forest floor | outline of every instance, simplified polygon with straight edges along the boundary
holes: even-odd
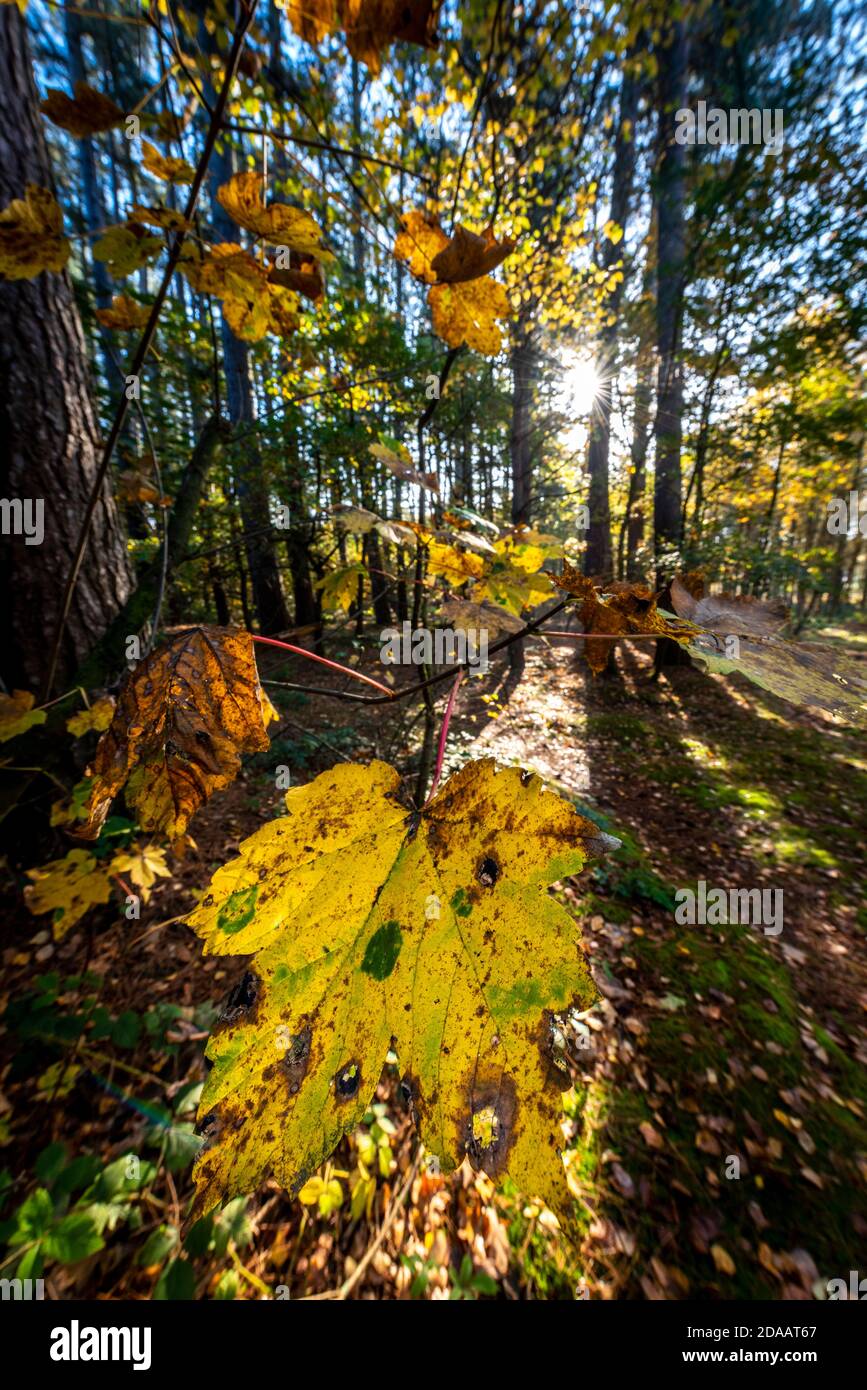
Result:
[[[618,679],[593,679],[571,645],[532,642],[518,683],[503,664],[486,681],[465,680],[452,722],[447,769],[485,754],[535,769],[623,845],[556,891],[580,922],[600,994],[566,1108],[564,1133],[582,1241],[567,1245],[549,1214],[464,1169],[449,1180],[413,1167],[413,1129],[398,1095],[398,1067],[387,1066],[363,1135],[343,1143],[325,1173],[319,1203],[302,1207],[273,1186],[185,1232],[194,1119],[207,1033],[244,962],[204,957],[180,917],[240,841],[279,808],[274,763],[288,763],[295,784],[341,758],[384,757],[404,767],[419,732],[409,707],[352,705],[271,687],[282,725],[268,754],[250,759],[237,783],[202,810],[193,827],[196,849],[155,891],[140,923],[112,922],[109,913],[58,943],[25,916],[4,954],[4,1025],[18,1053],[0,1094],[9,1215],[38,1188],[51,1194],[55,1215],[87,1213],[101,1233],[99,1247],[74,1260],[33,1227],[50,1256],[45,1275],[53,1296],[176,1297],[313,1297],[710,1298],[824,1298],[827,1279],[850,1277],[867,1234],[867,934],[863,857],[867,828],[867,764],[862,737],[743,684],[680,668],[653,682],[648,650],[621,643]],[[785,918],[778,936],[751,925],[677,925],[674,893],[702,879],[711,887],[783,889]],[[381,675],[374,649],[346,640],[337,657]],[[277,657],[265,674],[309,681],[310,666]],[[823,633],[867,656],[867,632]],[[3,1231],[19,1259],[23,1227],[20,1216]]]

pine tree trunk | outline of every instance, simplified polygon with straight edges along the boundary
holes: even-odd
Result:
[[[100,454],[99,431],[90,389],[84,338],[68,274],[42,273],[33,279],[0,283],[0,396],[4,418],[0,451],[0,487],[3,497],[44,501],[44,542],[26,546],[24,536],[3,536],[0,582],[5,596],[0,631],[3,677],[8,684],[36,688],[47,676],[51,643],[60,620],[64,578],[70,568]],[[0,206],[23,196],[27,182],[53,189],[53,182],[33,77],[24,21],[15,6],[0,7]],[[58,683],[68,679],[129,596],[130,580],[125,541],[108,480],[92,520],[89,541],[65,625],[58,669]]]
[[[657,181],[658,239],[657,268],[657,329],[658,373],[655,445],[654,537],[658,586],[671,578],[671,555],[680,548],[682,536],[681,490],[681,458],[683,398],[683,373],[679,355],[684,281],[685,242],[684,189],[685,147],[674,140],[675,112],[686,104],[686,40],[683,21],[672,23],[669,42],[660,59],[659,128],[660,159]]]
[[[607,316],[613,320],[603,328],[597,359],[597,392],[591,419],[588,455],[589,493],[588,499],[589,525],[584,561],[584,574],[610,577],[613,566],[609,490],[609,457],[613,380],[615,372],[619,309],[622,289],[622,282],[606,300]],[[616,139],[611,202],[611,220],[626,233],[635,171],[635,140],[634,129],[638,100],[638,89],[632,77],[625,73],[622,80],[619,126]],[[622,256],[623,238],[616,247],[610,239],[606,239],[602,257],[602,268],[609,272]]]

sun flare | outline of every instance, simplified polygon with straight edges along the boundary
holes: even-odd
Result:
[[[598,393],[600,382],[594,362],[589,358],[575,358],[568,366],[564,374],[563,383],[564,404],[578,417],[583,419],[590,415]]]

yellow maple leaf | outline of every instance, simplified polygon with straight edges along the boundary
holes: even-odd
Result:
[[[93,705],[80,711],[68,718],[66,724],[67,730],[76,737],[80,737],[91,729],[101,732],[108,728],[113,717],[115,702],[113,697],[106,695],[95,701]]]
[[[424,283],[433,284],[437,283],[437,275],[432,264],[434,258],[448,246],[448,238],[436,218],[414,209],[401,216],[402,229],[396,237],[393,252],[398,261],[406,262],[411,273]]]
[[[470,579],[477,579],[484,573],[485,565],[483,557],[429,537],[425,540],[428,556],[427,566],[429,574],[442,576],[452,584],[459,585]]]
[[[283,245],[309,256],[331,261],[335,258],[323,246],[323,233],[310,214],[301,209],[278,203],[266,205],[263,200],[265,179],[258,171],[245,171],[236,174],[217,190],[218,201],[236,222],[259,238],[276,245]]]
[[[160,238],[150,235],[138,222],[110,226],[94,244],[92,248],[94,259],[107,265],[109,272],[114,278],[122,279],[153,260],[160,254],[164,244]]]
[[[196,290],[214,295],[221,300],[226,320],[235,335],[247,341],[257,341],[269,333],[282,337],[290,337],[298,327],[298,295],[268,280],[268,267],[262,266],[246,251],[235,243],[222,243],[212,246],[208,254],[199,259],[193,254],[181,261],[179,268]]]
[[[64,268],[71,253],[70,243],[62,233],[62,212],[52,194],[47,190],[33,184],[27,184],[24,199],[14,199],[0,214],[0,274],[11,280],[32,278],[46,270],[60,273]]]
[[[359,578],[365,579],[367,572],[363,565],[350,565],[333,571],[316,581],[314,588],[321,590],[323,606],[329,610],[338,608],[347,613],[351,605],[357,596]]]
[[[157,148],[148,142],[143,140],[142,145],[144,156],[143,163],[145,168],[156,177],[169,183],[186,184],[191,184],[195,177],[195,171],[189,163],[182,158],[163,155]]]
[[[501,330],[496,321],[510,316],[511,308],[505,287],[487,276],[456,284],[435,284],[430,287],[428,297],[434,331],[452,348],[466,346],[485,355],[495,356],[500,350],[502,342]]]
[[[109,868],[84,849],[77,848],[71,850],[65,857],[27,871],[27,875],[33,882],[24,889],[24,898],[29,911],[35,915],[51,911],[54,915],[52,920],[53,934],[58,941],[93,907],[109,900],[113,885]]]
[[[207,1141],[194,1166],[198,1212],[209,1211],[221,1198],[251,1192],[270,1175],[296,1193],[366,1113],[390,1047],[397,1055],[423,1144],[449,1173],[465,1159],[495,1180],[510,1176],[522,1192],[566,1213],[570,1203],[561,1156],[562,1090],[570,1084],[557,1054],[552,1016],[571,1007],[587,1008],[596,996],[573,919],[548,892],[548,884],[577,872],[600,846],[597,830],[568,803],[516,768],[500,769],[490,759],[465,765],[420,813],[409,814],[398,802],[400,774],[384,763],[338,766],[286,794],[286,814],[263,826],[242,844],[238,858],[217,870],[205,895],[188,920],[210,954],[254,955],[241,992],[236,992],[206,1050],[213,1064],[201,1096],[200,1117],[208,1116]]]
[[[116,854],[113,858],[109,867],[109,873],[123,876],[138,888],[143,902],[147,903],[150,896],[150,890],[157,878],[170,876],[171,872],[165,861],[166,849],[150,844],[143,846],[133,844],[127,849]]]
[[[45,709],[35,709],[35,697],[32,693],[19,690],[14,690],[11,696],[0,692],[0,742],[5,742],[36,725],[45,723],[47,716]]]
[[[217,790],[230,784],[238,773],[241,752],[265,750],[270,743],[265,728],[275,711],[260,689],[251,635],[238,629],[213,627],[184,629],[157,648],[124,679],[111,725],[101,737],[94,760],[87,825],[78,833],[81,838],[96,838],[115,795],[126,785],[126,798],[144,829],[166,833],[173,840],[182,836],[196,810]]]

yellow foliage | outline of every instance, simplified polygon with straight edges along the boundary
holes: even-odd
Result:
[[[90,707],[82,710],[68,718],[66,724],[67,730],[76,737],[80,737],[91,729],[102,732],[109,727],[113,717],[115,706],[115,702],[112,696],[103,696]]]
[[[34,708],[36,698],[32,693],[19,690],[14,690],[11,696],[0,692],[0,742],[5,742],[36,725],[44,723],[47,717],[45,710]]]
[[[144,154],[143,162],[145,169],[156,177],[169,183],[186,184],[191,184],[195,177],[195,170],[187,161],[181,158],[164,156],[157,148],[148,142],[143,140],[142,147]]]
[[[285,245],[301,253],[323,260],[333,260],[333,256],[322,246],[323,234],[310,214],[300,209],[277,203],[266,205],[263,200],[265,181],[263,176],[255,171],[245,171],[236,174],[217,190],[217,198],[221,205],[238,224],[259,238],[276,245]]]
[[[509,317],[511,310],[509,299],[505,287],[488,276],[464,283],[451,285],[445,284],[433,284],[428,293],[434,331],[453,349],[464,345],[485,355],[496,355],[500,350],[502,339],[501,331],[496,321]]]
[[[135,222],[110,226],[92,247],[94,259],[106,264],[111,275],[115,278],[122,279],[153,260],[162,251],[163,243],[160,238],[151,235],[139,224]]]
[[[52,194],[36,185],[27,184],[24,199],[14,199],[0,214],[0,274],[11,280],[33,278],[44,270],[59,272],[63,270],[71,253],[71,245],[62,233],[62,212]]]
[[[52,861],[38,868],[27,870],[27,876],[33,881],[24,891],[26,905],[33,915],[49,912],[53,913],[52,925],[55,938],[59,940],[94,906],[108,901],[112,891],[112,881],[108,864],[100,862],[86,850],[77,848],[72,850],[62,859]]]
[[[209,1142],[196,1161],[197,1210],[204,1213],[223,1198],[253,1191],[270,1175],[296,1194],[367,1110],[390,1047],[397,1053],[424,1145],[449,1173],[466,1157],[495,1180],[510,1176],[522,1191],[562,1211],[569,1201],[560,1151],[561,1089],[569,1083],[553,1054],[552,1013],[591,1004],[595,994],[573,919],[548,893],[548,885],[580,870],[598,834],[567,802],[543,789],[540,780],[486,760],[465,765],[422,812],[411,815],[398,803],[399,773],[384,763],[338,766],[286,795],[286,814],[265,825],[242,844],[238,858],[219,869],[189,921],[210,954],[254,955],[248,1000],[232,1008],[207,1047],[213,1066],[205,1083],[199,1114],[211,1116]]]
[[[111,329],[125,331],[141,328],[148,322],[151,311],[148,306],[141,305],[126,295],[114,296],[110,308],[96,309],[95,316],[102,325]]]

